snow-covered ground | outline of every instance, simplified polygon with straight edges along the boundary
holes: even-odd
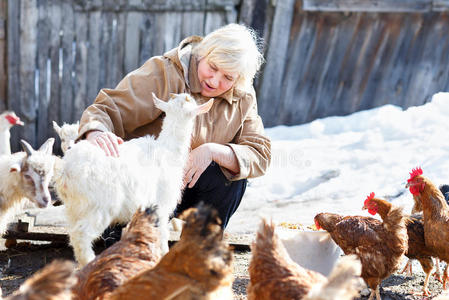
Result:
[[[411,169],[421,165],[425,176],[431,179],[437,185],[449,182],[449,93],[437,93],[428,104],[404,110],[398,106],[387,105],[374,109],[355,113],[345,117],[329,117],[298,126],[281,126],[265,129],[272,142],[272,163],[266,175],[259,178],[250,179],[245,195],[237,212],[231,219],[227,231],[235,233],[251,233],[257,230],[261,216],[269,217],[278,222],[300,223],[308,225],[313,223],[313,217],[320,212],[332,212],[348,215],[368,215],[367,211],[362,211],[363,202],[370,192],[375,192],[376,196],[383,197],[404,208],[408,213],[411,209],[413,200],[405,185]]]

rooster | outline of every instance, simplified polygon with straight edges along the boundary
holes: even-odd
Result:
[[[161,259],[161,251],[160,247],[158,221],[156,210],[156,206],[152,206],[146,209],[141,209],[136,212],[124,231],[120,240],[116,243],[104,251],[82,269],[78,273],[78,283],[73,289],[74,299],[101,299],[110,293],[120,285],[141,271],[152,268]]]
[[[449,207],[442,192],[428,179],[423,176],[423,172],[421,168],[414,168],[411,173],[406,186],[410,191],[414,197],[415,200],[422,209],[423,213],[424,235],[425,243],[439,258],[447,263],[449,262]],[[443,289],[446,289],[446,284],[448,277],[448,268],[446,264],[443,276]]]
[[[17,117],[15,113],[11,111],[4,111],[4,112],[0,114],[0,155],[10,155],[11,153],[10,142],[10,130],[12,126],[19,125],[23,126],[25,124],[19,119],[21,118]]]
[[[379,286],[382,280],[395,271],[399,264],[401,257],[407,250],[408,241],[405,217],[401,209],[382,199],[374,198],[375,194],[371,193],[365,201],[362,209],[367,209],[370,214],[375,215],[376,213],[380,215],[382,221],[370,217],[356,216],[348,216],[344,217],[340,215],[331,213],[321,213],[315,216],[315,224],[318,229],[322,228],[330,233],[331,237],[341,248],[345,254],[355,254],[360,258],[362,265],[362,277],[367,284],[372,290],[369,299],[375,297],[380,300],[380,295]]]
[[[409,246],[406,255],[409,259],[402,271],[402,273],[407,272],[410,276],[412,273],[412,265],[411,260],[416,259],[419,261],[426,275],[426,278],[424,282],[423,294],[430,297],[430,292],[427,288],[428,283],[434,264],[436,268],[434,275],[438,281],[442,282],[439,265],[439,259],[431,249],[425,245],[424,234],[424,227],[422,215],[417,213],[422,212],[422,205],[417,196],[413,196],[414,201],[414,205],[412,209],[412,214],[409,219],[410,220],[407,225],[407,231],[409,239]],[[447,204],[449,200],[449,185],[441,185],[439,189],[445,197]],[[431,258],[435,256],[435,265]]]
[[[76,278],[74,275],[74,263],[69,261],[60,261],[56,260],[36,273],[24,282],[16,292],[4,299],[7,300],[67,300],[71,299],[71,287],[76,283]]]
[[[360,276],[360,262],[354,258],[346,258],[334,268],[329,280],[320,273],[306,269],[297,264],[291,259],[281,241],[275,232],[273,223],[267,223],[264,219],[257,234],[256,241],[251,245],[252,257],[249,268],[250,282],[247,289],[249,300],[264,299],[352,299],[357,293],[354,283],[354,276]]]
[[[107,299],[121,300],[158,299],[232,299],[232,286],[233,278],[232,263],[233,257],[228,245],[222,239],[223,233],[217,211],[201,204],[196,208],[191,208],[185,211],[180,217],[186,221],[180,239],[160,261],[154,268],[140,273],[116,289]]]

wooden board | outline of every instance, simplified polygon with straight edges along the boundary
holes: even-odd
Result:
[[[6,39],[6,31],[7,17],[6,0],[0,0],[0,111],[4,111],[7,106],[7,85],[6,87],[7,80],[7,76],[6,55],[7,51],[6,44],[7,46]]]
[[[59,233],[53,233],[38,231],[39,229],[35,226],[32,231],[27,232],[16,230],[8,230],[3,236],[4,239],[33,240],[31,241],[45,241],[61,243],[69,243],[69,237],[67,233],[59,227]],[[227,243],[235,250],[242,251],[249,251],[251,242],[253,237],[250,235],[241,235],[225,234],[224,238]],[[170,235],[169,239],[170,245],[178,241],[180,237],[180,232],[170,231]],[[41,230],[45,228],[42,227]]]
[[[303,0],[303,11],[342,11],[365,12],[424,12],[431,11],[432,7],[432,0]]]

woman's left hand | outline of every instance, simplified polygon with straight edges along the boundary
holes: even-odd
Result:
[[[213,159],[213,152],[212,148],[213,144],[207,143],[201,145],[194,149],[190,152],[188,161],[185,169],[184,182],[184,188],[188,183],[188,188],[192,188],[195,184],[201,175],[211,163]]]

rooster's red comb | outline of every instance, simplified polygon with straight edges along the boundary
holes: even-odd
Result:
[[[411,170],[413,171],[408,174],[410,174],[410,178],[408,179],[408,183],[409,182],[415,178],[415,177],[423,174],[423,172],[421,168],[422,167],[418,167]]]
[[[375,194],[374,192],[371,192],[367,197],[364,203],[364,205],[367,205],[368,201],[374,198]]]

